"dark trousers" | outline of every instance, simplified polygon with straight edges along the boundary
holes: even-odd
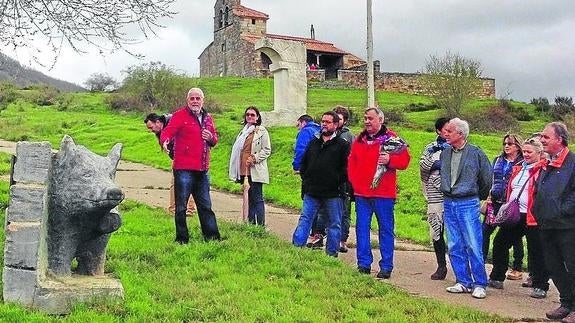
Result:
[[[440,235],[439,239],[437,241],[433,241],[433,246],[438,266],[439,267],[446,267],[446,245],[444,237],[444,229],[442,229]]]
[[[523,240],[520,238],[513,242],[513,261],[512,268],[515,270],[522,271],[522,266],[524,255]],[[482,245],[483,251],[483,257],[485,262],[487,262],[488,253],[490,248],[490,237],[498,226],[493,226],[487,225],[484,220],[482,225],[483,241]],[[494,213],[498,211],[502,204],[495,202],[493,202]]]
[[[186,220],[186,216],[187,202],[191,193],[195,201],[202,232],[202,234],[205,240],[219,240],[220,236],[214,212],[212,210],[211,199],[209,191],[210,187],[209,177],[206,171],[173,170],[174,176],[176,207],[175,217],[176,235],[176,241],[188,243],[189,235]]]
[[[345,197],[347,198],[342,198],[343,210],[343,214],[341,224],[341,241],[346,242],[349,237],[349,232],[351,217],[351,201],[349,197]],[[312,235],[316,234],[320,234],[325,235],[325,225],[326,219],[325,212],[322,207],[314,218],[312,229]]]
[[[548,291],[549,287],[549,274],[545,264],[543,247],[540,238],[540,229],[536,226],[527,226],[526,232],[528,255],[528,264],[533,288],[537,288]]]
[[[574,310],[575,304],[575,229],[550,229],[548,230],[540,230],[540,235],[544,253],[545,264],[556,287],[559,292],[561,306]]]
[[[263,183],[259,182],[253,182],[251,176],[248,176],[249,189],[248,192],[249,205],[248,212],[248,222],[251,224],[255,224],[265,226],[265,205],[263,197]],[[240,183],[244,183],[243,182],[245,175],[240,176]]]
[[[504,281],[505,279],[509,261],[509,249],[515,245],[516,241],[521,240],[525,234],[526,228],[526,214],[521,212],[521,220],[515,225],[511,227],[500,227],[494,239],[493,250],[493,268],[490,275],[490,280]]]

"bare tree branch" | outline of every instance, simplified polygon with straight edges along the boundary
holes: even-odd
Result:
[[[176,0],[16,0],[0,0],[0,41],[3,45],[15,48],[29,48],[40,54],[41,50],[34,42],[40,37],[46,40],[56,59],[65,43],[78,53],[85,53],[84,46],[89,46],[97,48],[103,53],[123,50],[132,55],[138,56],[127,50],[126,46],[137,42],[137,39],[128,36],[126,28],[134,26],[147,38],[151,35],[156,35],[155,30],[163,27],[159,21],[165,18],[172,18],[176,13],[169,9]]]

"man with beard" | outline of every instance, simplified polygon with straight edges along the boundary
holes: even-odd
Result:
[[[329,256],[337,257],[339,248],[341,233],[340,227],[342,215],[341,191],[347,181],[347,159],[350,149],[349,143],[337,135],[339,116],[334,111],[329,111],[322,114],[321,125],[321,133],[310,142],[303,156],[300,171],[302,179],[303,202],[302,213],[292,237],[292,241],[295,246],[304,247],[310,232],[313,220],[320,208],[324,210],[326,214],[327,239],[326,252]]]

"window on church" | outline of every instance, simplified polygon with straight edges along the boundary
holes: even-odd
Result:
[[[221,44],[221,48],[222,52],[225,52],[226,48],[226,46],[225,42]]]
[[[223,26],[223,21],[224,23],[223,17],[224,19],[223,14],[223,10],[220,10],[219,14],[218,21],[219,28],[222,28]]]
[[[254,19],[251,20],[252,25],[255,25],[256,24],[256,20]]]
[[[226,6],[224,14],[224,21],[226,26],[230,24],[228,18],[229,20],[229,7]]]

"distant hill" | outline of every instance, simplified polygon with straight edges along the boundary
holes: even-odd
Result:
[[[85,89],[78,85],[68,82],[50,77],[40,72],[30,68],[22,66],[19,62],[0,52],[0,81],[9,81],[19,86],[24,87],[35,84],[46,84],[54,87],[62,91],[66,92],[85,91]]]

